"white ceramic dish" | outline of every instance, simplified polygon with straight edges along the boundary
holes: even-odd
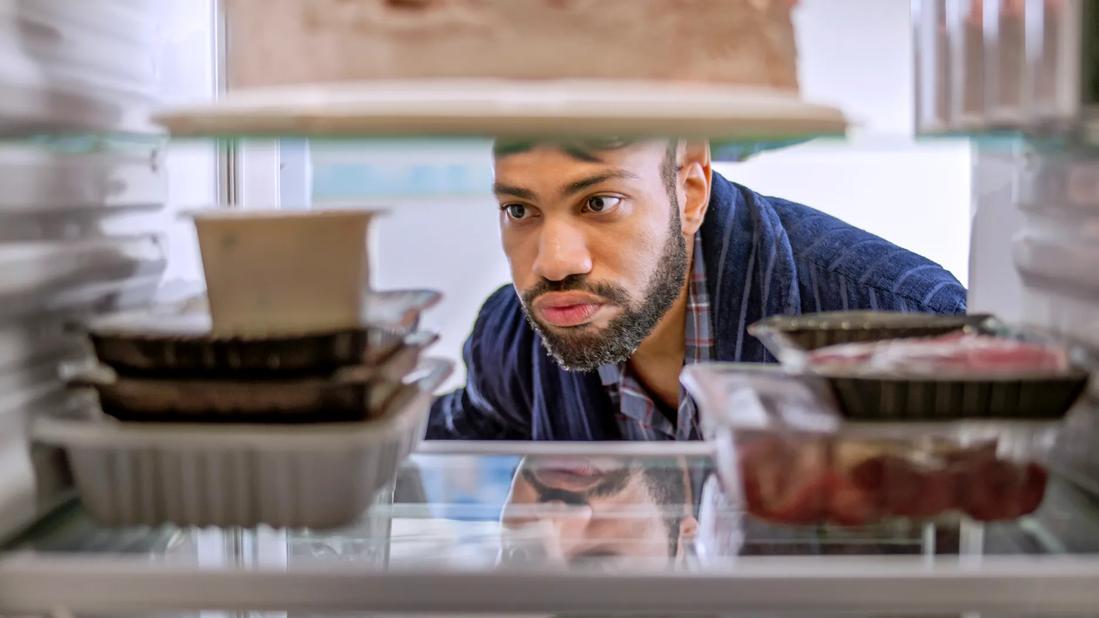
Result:
[[[451,372],[450,361],[426,358],[382,416],[365,422],[287,426],[244,424],[161,424],[125,423],[86,418],[42,418],[32,427],[32,434],[38,442],[61,446],[67,453],[78,491],[86,509],[100,523],[111,526],[156,525],[171,523],[176,525],[255,526],[330,528],[351,523],[366,510],[375,492],[394,477],[399,465],[422,439],[433,392]]]
[[[154,117],[176,135],[308,134],[313,135],[352,135],[545,136],[562,137],[621,136],[681,136],[731,140],[843,134],[848,123],[836,108],[808,103],[789,92],[737,86],[618,80],[567,80],[525,81],[482,79],[422,79],[278,87],[237,91],[213,103],[165,109]]]

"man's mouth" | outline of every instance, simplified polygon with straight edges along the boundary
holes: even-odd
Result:
[[[579,292],[554,292],[541,295],[534,302],[533,310],[544,322],[557,327],[576,327],[590,322],[596,314],[606,304],[601,299],[590,294]]]

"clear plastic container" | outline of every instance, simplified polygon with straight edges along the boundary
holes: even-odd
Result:
[[[1022,319],[1031,324],[1039,324],[1051,331],[1099,350],[1099,273],[1095,266],[1099,261],[1099,240],[1096,235],[1080,232],[1088,226],[1070,221],[1061,222],[1032,221],[1028,228],[1016,236],[1012,242],[1013,258],[1023,284],[1022,306]],[[1099,225],[1099,220],[1091,226]]]
[[[933,133],[946,131],[951,128],[951,70],[950,43],[947,16],[948,0],[920,0],[914,4],[913,18],[915,42],[916,108],[916,129],[918,133]]]
[[[1099,223],[1099,153],[1066,151],[1054,153],[1031,153],[1018,165],[1016,180],[1018,205],[1024,210],[1063,218],[1067,217],[1078,221],[1094,217],[1093,221]]]
[[[849,423],[842,420],[824,384],[809,377],[789,374],[777,367],[730,364],[704,364],[687,367],[682,380],[699,405],[704,432],[715,444],[718,469],[725,491],[754,516],[776,523],[795,525],[835,524],[857,526],[895,518],[921,520],[962,513],[978,521],[1011,520],[1035,511],[1043,500],[1048,473],[1044,464],[1057,436],[1058,424],[1045,422],[962,421],[934,423]]]
[[[983,5],[983,19],[985,62],[985,92],[986,118],[990,126],[1019,127],[1026,117],[1024,106],[1026,85],[1026,24],[1028,17],[1027,5],[1021,0],[984,0]]]
[[[1099,230],[1081,231],[1084,226],[1067,222],[1033,221],[1029,228],[1018,234],[1012,242],[1015,264],[1026,285],[1052,289],[1099,303],[1099,270],[1095,269],[1099,261]]]
[[[1084,0],[1026,0],[1026,54],[1027,78],[1026,103],[1028,119],[1031,123],[1063,125],[1075,119],[1080,111],[1082,99],[1081,86],[1082,82],[1081,63],[1083,56],[1082,40],[1083,6]]]
[[[948,0],[946,18],[949,41],[949,60],[951,67],[950,112],[954,127],[961,129],[979,129],[984,122],[985,104],[985,46],[981,7],[981,3],[970,0]]]

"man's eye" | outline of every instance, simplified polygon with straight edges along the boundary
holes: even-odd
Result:
[[[623,199],[613,196],[594,196],[587,199],[585,206],[585,210],[594,213],[603,213],[612,210],[620,204]]]
[[[522,220],[530,216],[528,208],[522,204],[508,204],[503,207],[503,209],[511,220]]]

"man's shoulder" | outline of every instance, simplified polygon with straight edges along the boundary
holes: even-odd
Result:
[[[534,344],[533,331],[523,314],[519,298],[513,286],[509,284],[499,288],[489,296],[482,306],[475,322],[472,340],[490,354],[500,354],[501,361],[503,355],[515,353],[520,346]]]
[[[780,219],[797,265],[873,293],[875,298],[888,308],[904,307],[924,311],[951,313],[964,311],[966,291],[954,275],[935,262],[839,219],[808,206],[779,198],[765,197]]]
[[[506,316],[511,317],[516,316],[521,317],[521,308],[518,296],[513,285],[505,284],[500,287],[490,294],[483,305],[481,309],[482,314],[487,313],[502,318]]]

